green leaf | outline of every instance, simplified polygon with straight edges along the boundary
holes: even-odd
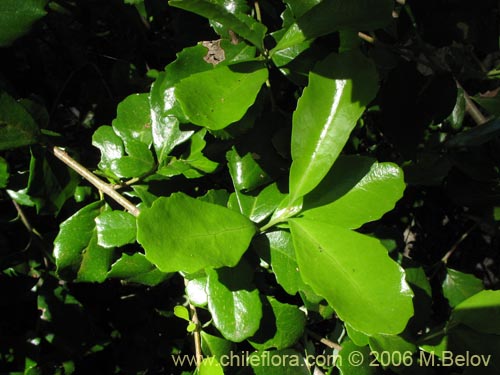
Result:
[[[122,158],[125,154],[124,145],[122,140],[115,132],[111,126],[100,126],[94,133],[92,137],[92,145],[98,148],[101,153],[101,159],[98,165],[99,169],[113,176],[115,176],[111,169],[111,163],[115,160]]]
[[[161,109],[162,107],[157,106],[152,108],[152,126],[154,146],[159,162],[164,162],[174,147],[186,141],[195,132],[191,131],[181,131],[179,128],[179,119],[173,115],[164,113]],[[160,101],[162,96],[168,95],[168,93],[163,93],[155,95],[152,92],[151,99],[152,104]],[[152,91],[155,87],[155,83],[153,85]],[[160,98],[155,98],[156,96],[160,96]]]
[[[371,359],[371,349],[367,346],[362,346],[356,345],[351,339],[346,341],[342,342],[342,349],[339,353],[339,358],[337,361],[336,366],[340,371],[340,375],[374,375],[379,373],[377,366],[370,365]]]
[[[292,240],[290,233],[285,231],[273,231],[263,234],[255,239],[255,246],[260,256],[270,263],[277,281],[289,295],[295,295],[298,291],[307,288],[300,275]]]
[[[223,355],[230,355],[235,345],[232,342],[219,337],[215,336],[209,334],[204,331],[201,331],[201,341],[203,353],[205,353],[205,355],[214,356],[220,361],[220,357]]]
[[[256,229],[253,223],[242,215],[226,208],[191,198],[181,193],[177,193],[167,198],[160,198],[149,208],[142,209],[137,222],[138,229],[137,238],[139,243],[145,248],[146,258],[164,272],[172,272],[183,271],[191,273],[207,267],[235,266],[248,247]]]
[[[168,72],[172,64],[176,64],[181,58],[182,52],[176,60],[166,68],[167,72],[161,73],[151,87],[150,98],[153,143],[159,163],[163,163],[167,158],[174,147],[186,141],[195,132],[191,131],[181,131],[179,127],[179,113],[183,118],[182,110],[176,99],[174,85],[177,81],[171,79],[177,75]],[[191,63],[186,66],[192,66]]]
[[[110,170],[120,178],[131,178],[141,176],[151,171],[154,166],[154,160],[150,150],[145,143],[130,138],[125,145],[125,149],[128,155],[112,160],[110,164]]]
[[[348,139],[351,132],[365,108],[374,97],[377,92],[377,75],[374,65],[359,52],[355,51],[349,51],[339,55],[331,54],[317,65],[309,77],[309,84],[304,90],[293,116],[292,144],[291,145],[293,161],[290,172],[290,186],[291,202],[313,190],[328,172],[337,158]]]
[[[97,240],[97,234],[94,228],[92,236],[89,242],[83,250],[81,254],[82,256],[76,279],[76,281],[87,282],[104,282],[113,260],[114,252],[114,248],[104,248],[98,245]]]
[[[205,358],[201,363],[198,369],[197,370],[197,375],[224,375],[224,373],[223,369],[221,365],[217,360],[218,359],[211,357],[213,358]]]
[[[325,222],[352,229],[358,228],[365,223],[379,219],[387,212],[394,208],[395,204],[403,195],[405,187],[403,172],[397,165],[390,163],[377,163],[374,159],[357,156],[346,156],[338,159],[328,174],[318,186],[304,198],[303,211],[304,218]]]
[[[465,115],[466,111],[466,101],[464,91],[462,88],[457,88],[457,100],[452,112],[447,119],[450,123],[453,129],[456,130],[461,129]]]
[[[417,351],[416,345],[407,341],[406,339],[398,335],[376,335],[369,338],[370,347],[376,359],[380,362],[384,363],[384,366],[387,363],[389,367],[395,371],[400,367],[402,363],[407,363],[404,367],[410,367],[413,363],[413,359],[412,355]],[[404,362],[405,358],[408,362]]]
[[[306,322],[306,318],[304,314],[297,306],[281,303],[274,298],[267,296],[267,302],[263,307],[263,316],[259,329],[254,336],[249,339],[250,344],[255,348],[260,351],[272,348],[283,349],[290,347],[296,343],[303,334]]]
[[[186,294],[191,304],[198,307],[204,307],[208,303],[208,299],[206,291],[207,279],[207,275],[204,275],[188,280],[186,284]]]
[[[137,253],[130,255],[124,253],[112,266],[107,276],[109,278],[115,278],[126,281],[150,286],[154,286],[166,280],[172,274],[163,273],[147,260],[143,254]]]
[[[194,74],[180,81],[175,87],[175,94],[187,118],[194,124],[202,126],[212,130],[219,130],[241,119],[248,109],[254,102],[260,90],[268,75],[268,71],[262,63],[256,62],[247,62],[229,67],[223,66],[212,70]]]
[[[285,1],[283,2],[287,4],[287,9],[289,9],[292,14],[293,18],[297,19],[316,5],[322,1],[320,0],[283,0]]]
[[[184,306],[178,305],[174,307],[174,314],[175,316],[184,320],[190,322],[190,318],[188,309]]]
[[[499,116],[500,114],[500,96],[497,95],[493,97],[482,97],[478,95],[476,95],[471,97],[472,99],[482,107],[490,114],[494,116]],[[462,112],[460,114],[463,116]]]
[[[123,140],[125,144],[131,139],[139,141],[146,144],[149,148],[152,142],[151,117],[150,111],[149,96],[148,94],[132,94],[123,100],[117,107],[117,118],[112,122],[112,126],[117,135]]]
[[[247,195],[237,190],[231,197],[228,203],[228,207],[240,212],[251,220],[256,223],[260,223],[272,214],[278,206],[284,196],[278,189],[275,182],[265,188],[256,196]]]
[[[26,193],[35,204],[38,213],[53,213],[57,214],[61,209],[67,200],[73,197],[76,188],[81,180],[79,175],[71,169],[61,165],[61,161],[55,158],[53,155],[38,147],[31,147],[30,171],[27,189]]]
[[[255,156],[250,153],[248,153],[242,157],[238,153],[234,146],[233,149],[227,152],[226,157],[228,161],[228,168],[236,191],[251,191],[270,182],[271,180],[269,176],[260,166],[256,160]]]
[[[448,300],[451,307],[455,307],[468,298],[484,289],[482,281],[471,274],[463,273],[453,269],[447,268],[447,273],[442,285],[443,289],[443,294]]]
[[[212,21],[218,22],[253,44],[260,49],[263,50],[263,40],[266,33],[267,29],[264,25],[245,14],[239,13],[234,14],[222,4],[218,4],[208,0],[170,0],[169,5],[180,8],[200,15]]]
[[[479,126],[459,133],[450,139],[446,143],[446,147],[453,149],[459,149],[465,147],[474,147],[479,146],[494,139],[500,135],[500,118],[493,118],[493,119]]]
[[[103,203],[99,201],[88,205],[78,211],[60,225],[60,230],[54,241],[54,255],[59,276],[65,279],[71,279],[76,277],[81,281],[92,281],[101,282],[105,280],[111,261],[113,249],[107,249],[100,247],[97,243],[97,235],[95,225],[95,218],[100,214],[103,209]]]
[[[251,8],[246,0],[212,0],[212,3],[218,4],[224,8],[229,12],[237,17],[245,15],[250,13]],[[221,36],[226,38],[230,37],[230,31],[231,29],[222,23],[215,21],[210,21],[210,24],[216,33]]]
[[[226,207],[228,202],[229,196],[229,192],[228,194],[227,190],[221,189],[209,189],[206,194],[202,196],[197,198],[198,199],[208,203],[216,204],[222,206]]]
[[[222,268],[217,270],[207,269],[208,281],[207,285],[208,305],[214,324],[224,337],[229,340],[235,342],[240,342],[255,334],[259,327],[262,316],[262,304],[260,298],[259,292],[252,283],[253,271],[246,263],[242,262],[235,268]],[[237,278],[233,277],[238,274]]]
[[[278,44],[271,53],[289,47],[307,40],[328,34],[340,30],[371,30],[383,27],[389,24],[392,20],[393,2],[390,0],[323,0],[304,14],[300,16],[296,23],[292,24]]]
[[[305,358],[297,351],[290,349],[283,350],[279,350],[256,352],[252,353],[247,359],[247,363],[251,366],[255,375],[310,375]]]
[[[0,150],[4,150],[28,145],[36,143],[40,134],[39,130],[37,125],[31,116],[22,105],[16,102],[16,100],[6,93],[0,90]],[[0,5],[0,10],[2,6]]]
[[[191,138],[191,143],[189,153],[187,156],[180,159],[173,158],[168,165],[163,167],[158,170],[158,173],[168,177],[177,175],[181,173],[188,178],[197,178],[202,176],[207,173],[213,173],[217,168],[219,164],[208,159],[202,152],[206,145],[204,138],[206,134],[206,129],[202,129],[194,134]]]
[[[47,13],[44,8],[49,0],[25,0],[21,1],[15,0],[2,0],[0,3],[0,47],[5,47],[10,45],[15,40],[28,32],[31,28],[34,22],[43,17]]]
[[[366,346],[369,344],[369,336],[352,328],[348,323],[345,323],[345,326],[348,336],[352,342],[356,345],[361,347]]]
[[[387,251],[376,239],[336,226],[304,219],[290,219],[290,226],[300,272],[303,280],[313,288],[314,292],[324,297],[335,310],[339,317],[357,330],[369,335],[380,334],[396,334],[402,332],[413,313],[412,298],[413,294],[405,279],[404,270],[387,255]]]
[[[452,313],[449,324],[461,323],[480,332],[500,335],[500,291],[484,290],[470,297],[456,306]]]
[[[136,218],[127,212],[119,211],[105,211],[98,216],[95,220],[96,224],[98,240],[99,245],[106,248],[115,247],[119,247],[129,243],[134,243],[136,238]]]
[[[6,160],[4,158],[0,157],[0,188],[5,188],[7,185],[9,178],[8,164]]]

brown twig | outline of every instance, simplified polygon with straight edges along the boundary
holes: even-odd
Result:
[[[201,340],[200,329],[201,325],[198,317],[196,307],[189,302],[189,308],[192,322],[195,326],[195,330],[193,332],[195,348],[195,354],[197,367],[199,367],[202,361],[203,357],[202,358]],[[188,280],[184,279],[185,286],[187,286]]]
[[[470,228],[457,240],[446,254],[442,257],[441,261],[445,264],[447,263],[449,259],[457,249],[460,244],[467,238],[472,231],[476,228],[477,224],[475,224]]]
[[[60,160],[87,180],[99,190],[110,197],[132,214],[137,217],[139,214],[139,209],[132,203],[117,192],[111,185],[104,182],[82,165],[72,158],[63,150],[56,146],[48,149]]]
[[[121,195],[115,190],[115,187],[101,180],[86,168],[68,155],[65,151],[58,147],[55,146],[50,149],[55,156],[64,163],[83,177],[93,185],[101,192],[109,196],[133,215],[138,216],[140,211],[136,206]],[[200,366],[202,359],[201,338],[200,331],[200,322],[198,318],[195,306],[189,303],[189,307],[191,315],[191,321],[194,323],[196,327],[193,333],[194,335],[194,339],[196,358],[197,367]],[[20,216],[25,224],[25,219],[23,215]],[[28,222],[27,229],[31,228]],[[186,278],[184,283],[187,283]]]
[[[376,40],[375,39],[375,38],[367,34],[362,32],[358,32],[358,37],[363,40],[371,44],[374,44]]]
[[[307,334],[316,340],[320,341],[319,342],[332,349],[340,351],[342,348],[342,346],[326,338],[321,337],[321,336],[316,333],[309,330],[306,330]]]
[[[481,125],[487,122],[487,118],[483,115],[466,91],[462,86],[457,80],[455,80],[457,87],[463,90],[465,102],[466,102],[466,111],[471,117],[477,125]]]
[[[49,265],[48,260],[53,263],[54,261],[53,257],[50,251],[41,234],[32,226],[24,212],[21,206],[13,199],[12,202],[17,212],[19,218],[29,233],[30,235],[30,239],[28,243],[23,251],[27,250],[33,241],[40,246],[40,248],[45,255],[44,259],[44,263],[47,269]]]
[[[256,17],[257,21],[262,22],[262,18],[261,13],[260,6],[258,2],[259,1],[254,1],[254,6],[256,14]]]

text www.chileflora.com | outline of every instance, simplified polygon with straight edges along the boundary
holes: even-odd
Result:
[[[257,367],[279,367],[283,366],[294,367],[308,367],[316,365],[321,366],[332,366],[342,360],[338,354],[322,355],[313,355],[303,356],[291,353],[290,354],[270,355],[270,352],[263,352],[259,355],[252,355],[250,351],[235,352],[229,354],[220,356],[217,361],[214,357],[204,357],[203,359],[209,362],[208,365],[217,363],[224,367],[244,367],[248,366]],[[196,366],[196,356],[187,354],[185,355],[171,355],[175,367],[190,366]]]

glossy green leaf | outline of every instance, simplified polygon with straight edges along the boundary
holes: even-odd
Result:
[[[128,140],[133,139],[144,143],[149,147],[152,142],[151,117],[149,99],[149,94],[132,94],[123,100],[117,107],[117,118],[112,122],[112,126],[117,135],[126,143]]]
[[[463,273],[453,269],[447,268],[446,277],[442,284],[443,290],[443,294],[448,300],[451,307],[455,307],[463,301],[484,289],[482,281],[471,274]]]
[[[177,193],[167,198],[160,198],[149,208],[142,209],[137,222],[138,229],[137,238],[139,243],[145,248],[146,258],[164,272],[171,272],[184,271],[190,274],[206,267],[213,267],[232,266],[236,265],[248,246],[256,230],[254,224],[244,216],[227,208],[197,200],[181,193]]]
[[[100,126],[94,133],[92,137],[92,145],[98,148],[101,153],[101,159],[98,166],[101,170],[109,174],[114,174],[111,170],[111,165],[112,161],[122,158],[125,154],[124,146],[122,140],[115,132],[111,126]]]
[[[191,138],[190,152],[188,157],[187,157],[186,161],[191,167],[204,173],[213,173],[219,165],[218,163],[208,159],[203,153],[206,145],[205,137],[206,133],[206,129],[202,129],[194,134]]]
[[[204,331],[201,331],[201,341],[203,353],[205,353],[205,355],[214,356],[219,360],[222,355],[230,355],[234,347],[234,345],[231,341],[215,336],[209,334]]]
[[[119,177],[122,178],[131,178],[141,176],[151,171],[154,166],[154,160],[150,150],[145,143],[130,138],[125,144],[125,148],[127,155],[111,161],[110,166],[111,171]]]
[[[284,196],[278,189],[275,183],[265,188],[256,196],[247,195],[239,191],[235,191],[229,200],[228,207],[232,209],[240,212],[251,220],[256,223],[260,223],[272,214],[282,200]]]
[[[369,344],[369,336],[352,328],[348,323],[345,323],[345,327],[349,338],[351,339],[354,344],[361,347],[366,346]]]
[[[200,15],[212,21],[218,22],[253,44],[260,49],[263,49],[263,40],[266,33],[267,29],[264,25],[249,16],[245,14],[239,13],[234,14],[223,5],[215,3],[209,0],[170,0],[169,5],[180,8]]]
[[[266,224],[266,227],[285,221],[289,218],[294,216],[299,213],[302,209],[303,203],[302,199],[298,199],[292,202],[290,200],[291,196],[287,194],[283,199],[278,206],[272,216],[268,224]]]
[[[178,305],[174,307],[174,311],[173,311],[175,316],[189,322],[190,320],[189,312],[187,308],[184,306]]]
[[[114,248],[104,248],[98,245],[97,238],[97,234],[94,228],[94,230],[90,240],[81,253],[81,263],[80,263],[77,275],[76,280],[82,282],[103,282],[107,277],[108,272],[112,263],[114,252]]]
[[[197,375],[224,375],[224,373],[223,369],[221,365],[217,360],[217,359],[212,357],[210,358],[204,358],[196,372]]]
[[[417,332],[428,326],[428,323],[433,311],[432,308],[432,288],[424,269],[415,262],[415,263],[410,260],[403,258],[402,266],[404,267],[406,275],[406,280],[412,289],[414,294],[413,302],[414,308],[414,315],[409,324],[406,330],[408,332]]]
[[[304,198],[303,213],[304,218],[325,222],[352,229],[358,228],[365,223],[379,219],[387,212],[393,209],[396,203],[403,195],[405,187],[403,172],[397,165],[390,163],[377,163],[374,159],[357,156],[346,156],[338,159],[328,174],[316,188]]]
[[[209,69],[209,65],[203,60],[203,56],[206,52],[202,45],[185,49],[177,55],[177,59],[166,67],[166,72],[160,73],[151,88],[150,99],[151,119],[153,142],[159,163],[163,163],[167,158],[174,147],[186,141],[195,132],[191,131],[182,131],[179,127],[180,120],[185,117],[176,99],[174,85],[183,78],[188,76],[199,70]],[[196,54],[193,59],[192,53]]]
[[[290,172],[290,186],[291,202],[313,190],[328,172],[337,158],[347,141],[352,130],[368,104],[374,97],[378,89],[377,75],[374,65],[359,52],[351,51],[339,55],[332,54],[318,64],[310,74],[308,86],[304,90],[293,116],[292,144],[291,145],[293,161]]]
[[[450,324],[460,323],[472,328],[477,331],[491,334],[500,335],[500,291],[484,290],[465,300],[456,306],[452,313],[450,320]]]
[[[488,97],[481,97],[480,95],[476,95],[471,97],[472,99],[482,107],[491,115],[495,116],[499,116],[500,114],[500,96]]]
[[[112,266],[107,276],[109,278],[115,278],[126,281],[136,283],[152,286],[154,286],[169,278],[171,274],[161,272],[152,264],[147,260],[143,254],[137,253],[130,255],[124,253]]]
[[[452,112],[447,119],[450,123],[453,129],[457,130],[461,128],[465,116],[466,110],[466,102],[463,88],[457,88],[457,100],[454,107]]]
[[[267,297],[267,302],[263,307],[263,315],[260,327],[256,334],[249,339],[250,344],[255,348],[260,351],[273,348],[278,349],[284,349],[292,346],[302,337],[306,322],[305,314],[295,305],[291,305],[279,302],[274,297]]]
[[[255,245],[260,256],[264,258],[271,266],[277,281],[289,295],[295,295],[298,291],[307,288],[302,280],[300,275],[292,240],[292,238],[289,232],[279,230],[266,233],[256,238]]]
[[[236,17],[247,14],[250,14],[251,8],[246,0],[212,0],[212,3],[217,4],[221,6],[230,13],[236,16]],[[229,38],[231,28],[217,21],[211,20],[210,24],[217,34],[225,38]]]
[[[306,361],[302,354],[295,350],[291,349],[286,349],[282,350],[278,350],[257,352],[252,353],[247,359],[247,363],[251,366],[254,374],[259,375],[310,375]]]
[[[5,188],[7,185],[9,178],[8,164],[6,160],[4,158],[0,157],[0,188]]]
[[[346,341],[342,342],[342,349],[339,353],[339,358],[336,363],[336,366],[339,370],[341,375],[374,375],[379,373],[378,368],[370,364],[372,360],[370,354],[371,349],[367,346],[362,346],[356,345],[351,339]]]
[[[412,356],[417,350],[416,345],[408,341],[404,338],[398,335],[381,335],[376,335],[369,338],[370,347],[374,356],[379,362],[383,363],[395,371],[400,367],[402,363],[406,363],[405,367],[410,368],[413,363]],[[404,362],[405,358],[408,362]]]
[[[133,192],[134,193],[130,192],[127,194],[131,196],[136,196],[140,198],[144,205],[148,206],[146,207],[151,207],[152,204],[158,197],[154,194],[149,191],[149,187],[146,185],[141,185],[135,184],[132,186]]]
[[[105,211],[98,216],[95,220],[96,224],[98,240],[98,244],[103,247],[109,248],[110,247],[119,247],[129,243],[134,243],[136,238],[136,220],[134,216],[126,212],[120,211]]]
[[[57,272],[62,278],[71,279],[77,277],[82,281],[96,281],[100,282],[104,280],[111,262],[112,249],[107,249],[100,247],[97,243],[97,235],[95,225],[95,219],[103,210],[103,202],[95,202],[82,208],[60,225],[60,230],[54,241],[54,255],[56,262]]]
[[[188,155],[179,159],[173,158],[169,164],[159,169],[157,173],[168,177],[182,174],[188,178],[197,178],[202,176],[207,173],[213,173],[217,168],[219,164],[209,159],[202,153],[206,145],[206,141],[204,139],[206,133],[206,129],[203,129],[195,133],[191,138],[191,143],[189,153]]]
[[[249,265],[242,262],[235,268],[222,268],[217,270],[207,269],[208,281],[207,285],[208,305],[214,324],[224,337],[229,340],[235,342],[240,342],[255,334],[259,327],[262,316],[262,304],[260,298],[259,292],[252,283],[253,272]],[[233,276],[237,274],[237,279]]]
[[[240,120],[254,102],[260,90],[268,75],[268,71],[262,63],[254,62],[248,62],[228,67],[224,66],[216,69],[191,75],[178,83],[175,87],[175,94],[187,118],[193,123],[214,130],[222,129],[234,122]]]
[[[0,3],[0,47],[9,46],[13,41],[27,33],[31,28],[35,21],[41,18],[46,14],[45,7],[48,1],[49,0],[25,0],[21,1],[15,0],[2,0]]]
[[[4,150],[28,145],[36,143],[40,134],[37,125],[31,116],[24,107],[8,94],[0,90],[0,150]],[[1,10],[2,5],[0,5]]]
[[[471,362],[468,366],[462,366],[462,368],[476,370],[471,372],[469,371],[462,373],[466,374],[480,375],[487,374],[496,374],[500,373],[500,336],[496,334],[487,334],[476,331],[466,326],[460,325],[448,331],[448,335],[446,335],[448,346],[443,354],[449,358],[450,350],[453,354],[453,358],[457,358],[460,354],[463,358],[470,358],[474,355],[482,361],[479,365],[473,366]],[[450,362],[448,358],[448,363]]]
[[[287,9],[290,10],[291,14],[292,14],[293,18],[297,19],[316,5],[322,1],[320,0],[283,0],[285,1],[283,2],[287,4]]]
[[[405,274],[399,265],[389,258],[385,249],[376,239],[336,226],[304,219],[290,219],[290,226],[299,267],[302,278],[318,294],[324,297],[335,310],[339,317],[357,330],[369,335],[380,334],[397,334],[403,330],[413,314],[412,292],[405,280]]]
[[[230,196],[227,190],[221,189],[212,189],[206,192],[206,194],[202,196],[197,198],[198,199],[208,203],[216,204],[222,206],[226,207],[228,202],[229,196]]]
[[[305,13],[295,23],[290,26],[285,34],[273,51],[283,49],[310,39],[325,35],[340,30],[371,30],[383,27],[389,24],[392,20],[393,2],[389,0],[323,0]]]
[[[226,158],[228,161],[228,167],[233,183],[233,185],[237,191],[252,191],[258,187],[270,182],[271,180],[269,176],[260,166],[257,161],[255,156],[250,153],[248,153],[242,157],[238,154],[237,150],[234,148],[226,153]]]
[[[207,279],[207,275],[204,275],[188,280],[186,284],[186,295],[192,305],[199,307],[203,307],[208,303],[208,299],[206,291]]]
[[[493,119],[479,126],[459,133],[447,141],[446,146],[452,149],[459,149],[465,147],[474,147],[479,146],[496,138],[500,135],[500,119],[494,117]]]

